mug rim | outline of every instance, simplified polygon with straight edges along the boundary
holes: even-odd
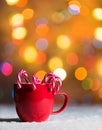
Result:
[[[50,83],[36,83],[36,85],[53,85]],[[33,83],[29,82],[28,83],[22,82],[21,83],[22,85],[29,84],[29,85],[33,85]],[[14,82],[14,85],[18,85],[17,81],[15,84]]]

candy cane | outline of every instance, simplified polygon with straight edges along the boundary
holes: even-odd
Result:
[[[18,78],[17,85],[18,83],[18,88],[22,88],[21,83],[21,76],[24,76],[25,81],[28,83],[29,82],[28,77],[28,75],[26,71],[22,69],[22,70],[19,71],[17,76]]]
[[[33,83],[33,87],[34,91],[36,88],[36,84],[39,84],[40,83],[40,79],[35,76],[37,75],[33,74],[32,79]]]
[[[53,91],[55,95],[58,91],[59,91],[61,86],[62,86],[62,82],[60,78],[61,77],[56,76],[55,74],[49,73],[47,74],[46,74],[42,82],[43,83],[51,83],[52,85],[50,89],[50,91]],[[57,87],[56,85],[57,82]]]

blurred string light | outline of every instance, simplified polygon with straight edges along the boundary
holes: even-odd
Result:
[[[90,90],[92,85],[92,78],[88,77],[86,79],[82,81],[82,88],[85,90]]]
[[[50,71],[54,72],[53,71],[58,68],[62,68],[63,67],[63,63],[62,59],[56,56],[54,58],[53,56],[50,60],[49,58],[48,65],[48,66],[50,70]]]
[[[98,78],[94,78],[92,81],[91,91],[92,89],[92,91],[96,91],[100,89],[101,87],[101,83],[99,79]]]
[[[102,42],[102,27],[99,27],[95,29],[94,33],[95,39],[96,39],[101,42]]]
[[[37,19],[36,18],[35,25],[38,26],[41,24],[43,24],[47,25],[48,24],[48,20],[45,18],[41,17]]]
[[[82,81],[80,80],[84,80],[87,76],[87,71],[85,67],[78,67],[77,69],[76,67],[75,73],[75,77],[76,79]]]
[[[23,53],[24,60],[28,63],[32,63],[36,60],[37,56],[37,52],[35,48],[33,46],[29,46],[25,48],[24,49],[24,53],[23,51],[24,55]]]
[[[95,8],[92,13],[93,13],[94,18],[98,20],[102,20],[102,8]]]
[[[38,35],[42,37],[47,35],[49,31],[50,28],[49,27],[47,24],[39,24],[36,28],[35,30]]]
[[[24,20],[24,16],[22,14],[18,13],[14,14],[11,18],[10,16],[9,22],[11,26],[12,24],[12,27],[16,27],[23,26]]]
[[[57,37],[57,41],[56,41],[59,48],[63,49],[67,49],[71,44],[70,38],[66,35],[60,34],[62,35],[58,35]]]
[[[62,68],[58,68],[56,69],[55,69],[53,73],[61,78],[62,81],[66,79],[67,75],[67,72]]]
[[[27,19],[27,20],[32,18],[34,15],[34,10],[29,8],[25,8],[27,9],[24,9],[22,13],[25,19]]]
[[[0,70],[2,74],[6,76],[10,76],[11,75],[13,71],[13,67],[11,63],[10,65],[10,63],[5,61],[6,62],[2,62],[2,64],[0,66]]]
[[[81,5],[79,1],[75,0],[72,0],[68,2],[68,11],[73,15],[79,14],[80,12]]]
[[[20,0],[6,0],[6,3],[10,6],[16,5]]]
[[[39,51],[37,54],[37,56],[35,62],[37,65],[43,65],[46,61],[47,57],[45,52]]]
[[[17,7],[21,8],[26,6],[28,2],[28,0],[19,0],[16,5]]]
[[[46,50],[48,46],[48,40],[44,38],[39,38],[41,39],[38,39],[35,43],[37,49],[40,50]]]
[[[70,52],[67,56],[66,60],[69,65],[73,66],[77,64],[78,64],[79,59],[78,55],[74,52]]]
[[[51,19],[54,23],[59,24],[65,21],[70,19],[71,18],[71,14],[66,10],[62,10],[62,11],[52,13],[51,18]]]
[[[39,70],[38,72],[37,70],[36,77],[40,78],[41,82],[42,81],[44,77],[47,72],[44,70]]]
[[[19,27],[15,28],[12,32],[12,38],[14,39],[21,40],[25,38],[27,34],[27,31],[25,27]]]

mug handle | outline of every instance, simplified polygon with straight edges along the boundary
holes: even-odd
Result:
[[[57,114],[61,112],[65,109],[68,104],[68,95],[64,92],[59,92],[55,95],[63,95],[64,97],[64,102],[62,106],[59,110],[53,111],[52,110],[52,114]]]

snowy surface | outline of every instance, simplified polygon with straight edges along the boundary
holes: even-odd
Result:
[[[22,122],[20,121],[16,113],[14,105],[10,106],[11,105],[0,105],[0,130],[102,130],[102,106],[68,106],[62,113],[55,115],[51,115],[48,120],[40,123],[32,122],[34,123]]]

